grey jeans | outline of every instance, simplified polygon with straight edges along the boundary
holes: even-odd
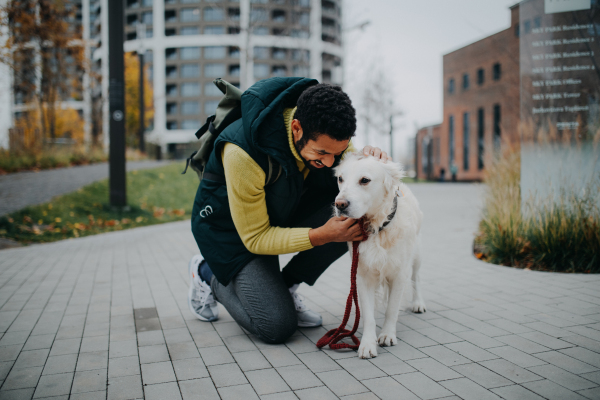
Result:
[[[291,284],[305,282],[311,286],[327,268],[347,251],[347,243],[331,243],[296,254],[281,272],[278,256],[259,255],[245,266],[240,271],[227,286],[220,284],[213,275],[211,286],[215,297],[241,326],[267,343],[282,343],[294,333],[297,327],[297,318],[294,303],[288,288]],[[327,204],[311,214],[310,207],[304,207],[304,212],[300,211],[300,219],[292,225],[315,228],[323,225],[331,216],[331,205]]]

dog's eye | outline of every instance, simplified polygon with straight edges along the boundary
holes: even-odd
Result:
[[[341,176],[338,177],[338,182],[341,183],[343,182],[343,180]]]
[[[363,185],[365,185],[369,183],[371,180],[367,178],[363,178],[360,180],[360,184]]]

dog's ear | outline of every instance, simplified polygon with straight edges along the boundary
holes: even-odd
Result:
[[[404,171],[400,163],[388,161],[387,163],[383,164],[386,171],[386,175],[384,179],[384,184],[385,188],[388,193],[395,191],[400,184],[402,179],[405,175]]]

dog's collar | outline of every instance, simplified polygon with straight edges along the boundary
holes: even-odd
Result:
[[[392,211],[387,217],[386,220],[381,227],[380,226],[377,232],[377,233],[381,232],[392,220],[395,216],[397,209],[398,201],[398,197],[403,196],[403,192],[398,188],[395,192],[395,197],[394,195]]]

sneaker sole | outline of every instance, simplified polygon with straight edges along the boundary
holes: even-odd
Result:
[[[192,293],[194,289],[194,285],[193,280],[194,279],[192,271],[193,262],[197,256],[194,256],[190,261],[188,265],[188,271],[190,282],[190,286],[188,292],[188,304],[189,308],[193,315],[194,315],[200,320],[206,322],[212,322],[218,319],[218,317],[208,319],[204,317],[197,313],[192,305],[191,301]],[[203,261],[203,257],[199,263],[199,264]]]
[[[322,326],[322,323],[317,324],[313,324],[309,323],[298,322],[298,327],[301,328],[307,328],[318,327]]]

